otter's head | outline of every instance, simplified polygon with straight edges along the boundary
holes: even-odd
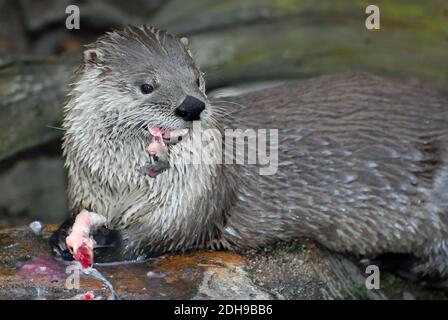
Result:
[[[100,38],[94,43],[88,46],[84,52],[84,64],[81,70],[81,76],[73,90],[78,92],[78,99],[86,98],[92,103],[81,110],[88,119],[90,111],[92,118],[100,117],[102,125],[109,130],[111,135],[121,135],[122,139],[128,136],[140,135],[149,127],[159,128],[164,132],[192,127],[192,121],[199,120],[206,122],[210,115],[210,105],[205,92],[205,86],[203,75],[196,66],[190,52],[187,47],[187,42],[185,38],[180,39],[166,32],[145,26],[139,27],[129,26],[125,30],[111,32]]]

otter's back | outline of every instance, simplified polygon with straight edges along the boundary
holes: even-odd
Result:
[[[321,241],[331,247],[365,252],[374,246],[379,251],[393,243],[403,244],[402,250],[409,250],[406,245],[417,243],[412,239],[418,229],[424,243],[425,232],[429,238],[435,230],[444,228],[436,217],[438,211],[447,209],[447,182],[448,104],[444,99],[419,87],[399,83],[380,77],[362,74],[326,76],[280,86],[266,91],[262,90],[238,97],[239,107],[227,107],[232,114],[232,122],[228,126],[246,128],[273,128],[279,130],[279,165],[277,173],[271,177],[257,177],[261,198],[272,199],[272,194],[276,192],[278,201],[276,205],[284,215],[299,214],[304,233],[315,234],[317,230],[328,230],[321,234]],[[350,238],[360,239],[356,244]]]

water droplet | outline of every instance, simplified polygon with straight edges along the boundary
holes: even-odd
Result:
[[[368,168],[374,168],[378,167],[378,164],[376,162],[372,161],[367,161],[367,162],[366,164]]]
[[[33,222],[29,224],[29,226],[34,234],[38,236],[41,235],[43,227],[41,222],[37,221],[33,221]]]
[[[343,179],[344,183],[350,183],[356,180],[356,176],[349,174],[345,175],[344,175]]]

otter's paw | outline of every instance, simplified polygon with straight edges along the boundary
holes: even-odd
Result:
[[[117,254],[120,241],[120,236],[118,231],[110,230],[103,226],[94,231],[92,235],[91,235],[95,243],[94,252],[96,262],[102,262],[114,260],[114,256]],[[56,259],[66,261],[72,261],[75,259],[67,246],[66,239],[70,232],[76,218],[72,217],[64,222],[52,235],[49,240],[52,252]]]
[[[73,226],[75,220],[74,216],[66,220],[51,236],[49,240],[50,247],[55,258],[59,260],[70,261],[75,260],[67,247],[66,240],[72,226]]]
[[[97,229],[93,234],[93,238],[96,244],[94,250],[95,262],[108,262],[112,261],[121,260],[120,252],[121,244],[121,236],[119,232],[115,230],[110,230],[103,226]]]

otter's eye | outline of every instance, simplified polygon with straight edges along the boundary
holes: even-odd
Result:
[[[201,82],[200,84],[200,78],[197,78],[196,83],[199,88],[200,86]]]
[[[154,91],[154,87],[152,85],[148,84],[142,84],[140,88],[141,92],[144,94],[149,94],[153,92]]]

